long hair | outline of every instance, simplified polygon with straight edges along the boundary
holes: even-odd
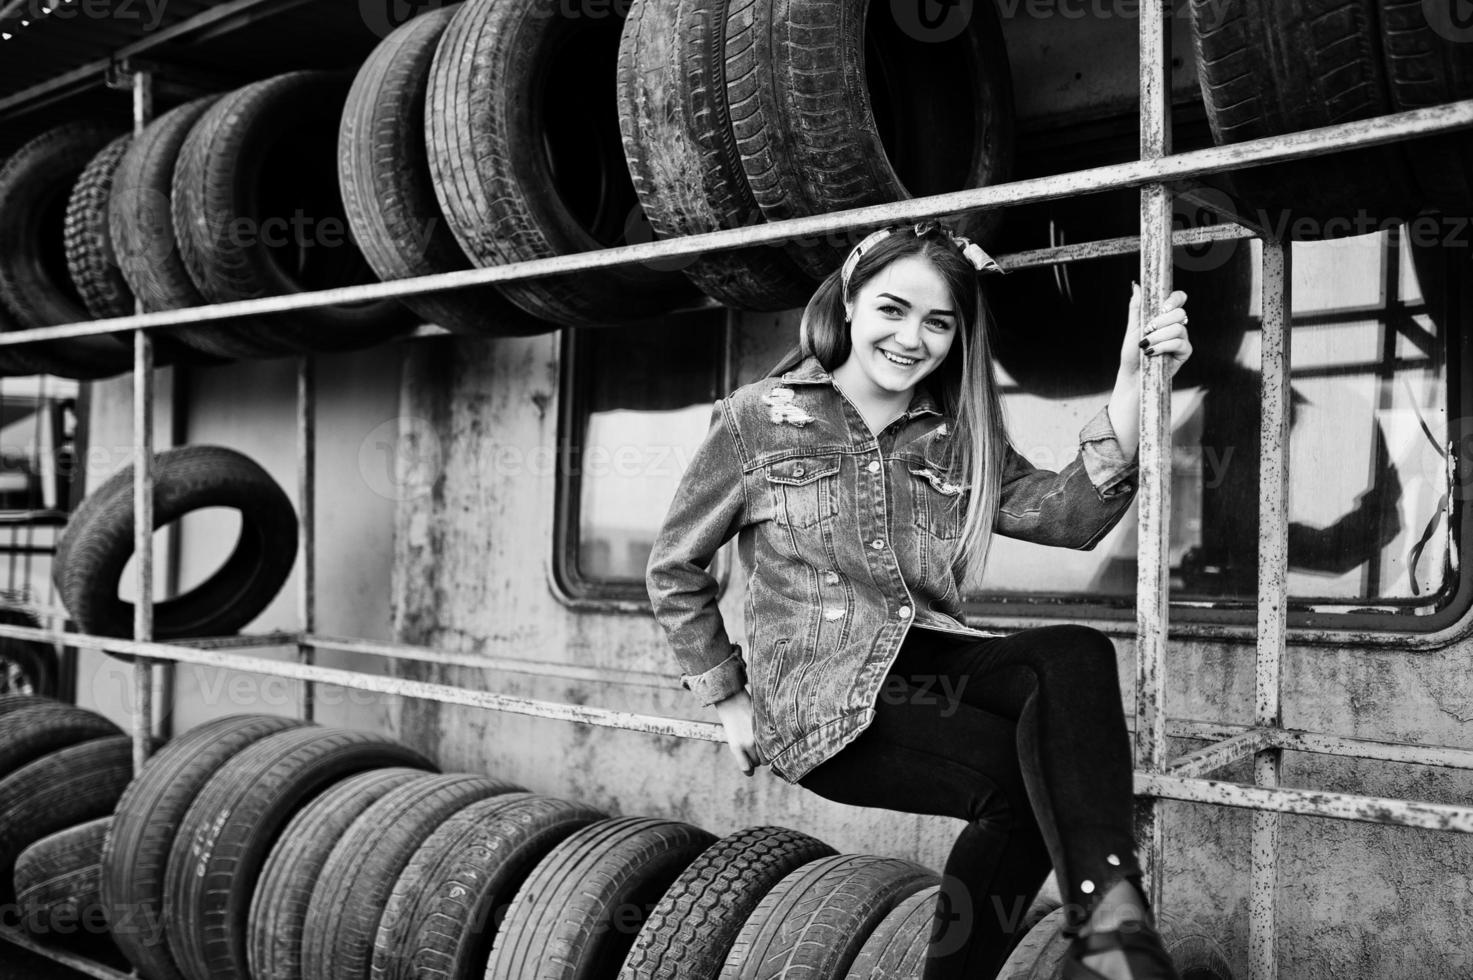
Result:
[[[979,285],[979,273],[947,236],[943,225],[917,235],[914,226],[900,227],[865,251],[854,266],[848,285],[850,298],[893,260],[917,254],[929,260],[948,285],[958,316],[958,335],[942,364],[922,380],[954,425],[954,438],[935,443],[948,448],[944,459],[932,460],[944,468],[947,481],[968,487],[957,499],[966,501],[962,530],[951,563],[961,582],[985,569],[1000,503],[1002,474],[1011,442],[994,371],[990,339],[990,315]],[[850,328],[846,322],[841,270],[837,269],[820,284],[802,313],[799,344],[769,374],[787,370],[811,353],[832,373],[851,353]]]

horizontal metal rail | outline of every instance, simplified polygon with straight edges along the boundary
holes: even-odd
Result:
[[[8,332],[0,335],[0,345],[69,338],[289,312],[333,305],[412,296],[430,292],[692,256],[706,252],[777,243],[871,226],[941,217],[960,212],[979,211],[1189,178],[1473,127],[1473,99],[1342,124],[1140,161],[1109,165],[1073,172],[738,228],[447,273]]]
[[[209,638],[177,643],[148,642],[0,624],[0,635],[32,640],[63,639],[68,645],[178,663],[188,663],[387,694],[646,733],[721,743],[726,739],[724,725],[477,691],[442,684],[223,652],[228,644],[239,650],[251,645],[288,647],[308,637],[281,632],[251,636]],[[1165,774],[1158,776],[1136,772],[1136,792],[1165,798],[1349,820],[1473,833],[1473,808],[1292,788],[1268,790],[1243,784],[1183,776],[1179,770],[1189,761],[1232,742],[1232,751],[1222,755],[1225,764],[1254,750],[1254,736],[1280,734],[1218,723],[1175,720],[1167,725],[1167,734],[1176,737],[1224,737],[1228,740],[1179,759]],[[1315,746],[1311,751],[1339,755],[1352,751],[1378,753],[1389,761],[1463,767],[1473,752],[1451,748],[1414,746],[1287,731],[1287,740]],[[1208,766],[1194,761],[1190,768],[1205,771]]]

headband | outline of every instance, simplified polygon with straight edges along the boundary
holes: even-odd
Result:
[[[923,221],[914,225],[914,232],[918,239],[935,230],[944,230],[950,240],[979,273],[988,271],[1006,274],[1005,270],[984,250],[968,238],[957,235],[933,221]],[[861,256],[876,243],[892,234],[895,229],[886,228],[875,231],[856,244],[847,257],[841,269],[841,280],[843,295],[848,298],[848,284],[853,271]]]

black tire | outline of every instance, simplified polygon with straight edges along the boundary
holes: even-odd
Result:
[[[132,137],[124,135],[115,139],[98,152],[83,170],[70,195],[65,216],[65,251],[69,274],[87,312],[94,318],[122,317],[134,313],[134,297],[118,268],[108,229],[108,204],[115,173]]]
[[[1003,182],[1010,176],[1016,139],[1011,74],[997,9],[990,3],[952,6],[952,11],[972,11],[955,34],[930,36],[921,24],[896,24],[891,13],[905,6],[855,0],[730,0],[726,28],[726,84],[731,123],[752,193],[768,221],[811,215]],[[795,243],[794,256],[816,279],[832,274],[863,229]],[[1003,218],[995,209],[952,218],[957,230],[987,247]]]
[[[1072,942],[1064,930],[1067,924],[1067,909],[1059,907],[1035,924],[1015,947],[997,974],[997,980],[1054,980],[1061,975],[1066,961],[1070,959]],[[1156,922],[1163,945],[1180,975],[1186,980],[1234,980],[1233,971],[1220,945],[1213,939],[1187,930],[1168,915],[1160,915]]]
[[[250,745],[231,758],[205,784],[185,814],[170,851],[164,893],[164,922],[172,954],[181,972],[191,980],[241,980],[249,976],[246,948],[249,907],[260,869],[284,826],[305,803],[336,781],[366,769],[401,766],[435,769],[428,759],[396,741],[371,732],[315,727],[277,732]]]
[[[638,817],[619,817],[590,824],[566,838],[537,865],[513,900],[498,931],[486,965],[485,980],[538,977],[565,980],[593,980],[615,974],[628,954],[637,932],[668,887],[699,854],[717,840],[713,834],[684,822]]]
[[[746,980],[792,972],[819,977],[844,975],[873,931],[897,904],[917,892],[940,883],[937,874],[913,862],[870,855],[841,854],[812,861],[788,875],[764,896],[741,929],[721,973],[722,980]]]
[[[11,712],[36,705],[57,704],[66,704],[54,697],[26,692],[0,693],[0,718]]]
[[[7,776],[24,765],[49,753],[68,746],[105,737],[125,734],[116,724],[96,712],[74,705],[59,703],[42,703],[24,707],[0,715],[0,778]]]
[[[257,617],[282,587],[294,565],[297,549],[297,520],[290,499],[265,470],[247,457],[226,447],[188,446],[163,451],[155,456],[154,527],[162,527],[197,509],[219,506],[241,510],[241,535],[230,557],[209,579],[183,594],[154,603],[154,636],[163,639],[233,634]],[[131,637],[133,604],[118,598],[118,585],[134,546],[133,468],[131,463],[112,475],[93,493],[101,497],[97,507],[65,527],[52,574],[66,607],[82,631],[104,636]],[[113,654],[130,661],[131,655]]]
[[[1198,73],[1211,131],[1220,145],[1388,114],[1393,111],[1378,25],[1378,0],[1192,0],[1191,11]],[[1248,168],[1231,174],[1233,191],[1262,221],[1290,238],[1313,240],[1365,233],[1389,218],[1413,215],[1423,207],[1404,143],[1394,143],[1350,152],[1316,156],[1311,160]]]
[[[750,189],[734,140],[726,99],[724,49],[727,0],[633,0],[620,47],[617,91],[624,152],[636,193],[653,230],[662,238],[756,225],[764,220]],[[705,255],[687,264],[684,271],[703,292],[729,307],[772,312],[805,305],[818,283],[798,267],[782,246],[763,246]]]
[[[425,777],[390,791],[365,810],[346,831],[331,852],[309,900],[302,941],[302,975],[317,980],[367,980],[382,912],[400,874],[415,852],[436,829],[457,812],[478,801],[526,791],[524,787],[474,774],[455,773]]]
[[[14,874],[16,900],[24,927],[33,935],[66,937],[83,930],[90,934],[106,935],[106,922],[100,899],[100,854],[112,819],[110,815],[83,822],[48,835],[29,845],[16,859]]]
[[[102,876],[100,891],[109,927],[119,948],[142,976],[155,980],[184,980],[169,949],[163,923],[166,863],[183,819],[201,789],[229,759],[261,738],[305,724],[295,719],[266,715],[231,715],[201,724],[174,738],[149,758],[141,773],[131,781],[117,803],[112,826],[101,855]]]
[[[1401,111],[1432,106],[1473,97],[1473,46],[1466,27],[1460,27],[1461,41],[1442,34],[1453,24],[1429,24],[1428,14],[1435,11],[1441,16],[1450,16],[1451,5],[1428,4],[1425,0],[1381,0],[1380,29],[1393,109]],[[1465,130],[1414,141],[1408,145],[1410,162],[1421,188],[1423,204],[1463,215],[1473,206],[1473,139]]]
[[[119,735],[86,741],[47,753],[0,779],[0,893],[9,893],[15,859],[25,848],[46,835],[111,813],[131,778],[132,746],[130,737]]]
[[[35,345],[31,344],[0,346],[0,376],[12,376],[45,373],[45,366],[29,357],[27,352],[34,349]],[[0,302],[0,332],[11,332],[23,329],[6,310],[3,302]]]
[[[871,978],[921,978],[929,949],[929,939],[935,920],[935,907],[940,889],[939,885],[920,890],[899,903],[875,926],[845,975],[845,980],[867,980]]]
[[[389,34],[362,65],[349,92],[340,127],[338,143],[338,177],[348,221],[368,263],[383,281],[468,269],[473,266],[450,229],[435,197],[425,145],[425,100],[431,63],[440,39],[459,5],[452,4],[418,15]],[[530,317],[493,286],[421,295],[404,299],[404,304],[428,321],[454,332],[494,336],[523,336],[552,332],[558,325]]]
[[[594,17],[571,14],[560,0],[503,3],[498,0],[466,0],[440,41],[431,69],[426,103],[428,152],[435,191],[457,241],[476,264],[486,266],[587,251],[624,243],[644,224],[624,158],[613,98],[588,98],[589,79],[615,82],[623,3],[611,4]],[[505,296],[536,318],[574,327],[656,316],[697,299],[700,294],[683,274],[633,265],[503,284]]]
[[[481,976],[499,925],[513,896],[548,852],[578,830],[608,816],[589,806],[529,793],[510,793],[471,804],[443,822],[414,854],[399,877],[385,906],[375,938],[371,975],[374,980],[468,980]]]
[[[6,329],[33,328],[91,319],[68,276],[65,249],[65,209],[74,184],[94,156],[121,133],[121,128],[107,123],[86,121],[60,125],[29,141],[0,168],[0,211],[6,218],[0,225],[0,305],[6,307],[14,326],[5,323]],[[132,368],[131,339],[107,334],[28,344],[13,354],[44,372],[88,381],[113,376]]]
[[[303,928],[311,895],[334,846],[361,812],[394,788],[424,776],[423,770],[399,767],[368,770],[339,781],[312,799],[288,823],[263,864],[248,912],[247,963],[253,980],[302,980],[301,957]]]
[[[52,701],[57,693],[59,669],[55,647],[43,642],[4,637],[0,639],[0,695],[35,695]],[[0,606],[0,623],[39,628],[43,625],[35,614],[23,606],[4,604]]]
[[[639,932],[619,974],[619,980],[716,980],[739,932],[762,898],[791,872],[813,860],[837,854],[834,848],[804,833],[782,827],[764,826],[742,829],[714,843],[689,864],[664,893]]]
[[[173,173],[180,149],[191,128],[219,97],[211,94],[176,107],[155,119],[131,141],[117,168],[108,202],[108,231],[120,274],[145,310],[151,312],[199,306],[207,302],[191,279],[181,257],[173,226],[170,200]],[[214,330],[185,326],[153,331],[154,343],[171,342],[176,346],[175,360],[189,363],[223,363],[237,356],[233,347],[217,342]]]
[[[297,71],[252,83],[222,97],[205,112],[186,137],[175,168],[171,196],[174,226],[184,262],[198,290],[211,302],[218,303],[377,281],[348,232],[336,176],[336,134],[351,78],[339,72]],[[218,339],[221,348],[249,351],[260,357],[366,348],[413,327],[412,318],[396,299],[308,309],[244,322],[201,326],[197,329]],[[314,224],[317,241],[309,241],[298,223],[295,245],[287,240],[278,248],[271,240],[300,215]]]

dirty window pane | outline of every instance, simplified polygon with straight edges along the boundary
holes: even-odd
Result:
[[[721,396],[726,330],[724,313],[712,312],[676,317],[654,326],[606,327],[577,331],[572,360],[575,385],[567,453],[561,477],[569,505],[565,513],[571,539],[563,554],[571,561],[564,576],[573,589],[597,596],[645,597],[645,569],[653,542],[689,458],[708,431],[713,402]]]
[[[1456,411],[1447,369],[1449,344],[1470,317],[1460,277],[1468,262],[1468,245],[1418,237],[1402,225],[1376,234],[1294,245],[1289,528],[1289,590],[1298,607],[1366,611],[1367,606],[1420,614],[1435,612],[1457,584],[1449,560],[1449,421]],[[1173,444],[1170,535],[1171,592],[1173,603],[1256,602],[1259,456],[1260,242],[1240,241],[1241,255],[1215,269],[1212,286],[1188,287],[1194,346],[1203,330],[1229,328],[1213,320],[1213,312],[1247,300],[1236,351],[1202,366],[1186,386],[1180,374],[1172,394]],[[1092,552],[1058,549],[997,537],[985,577],[969,591],[978,602],[1046,597],[1131,602],[1136,592],[1137,510],[1135,506]],[[1039,465],[1057,470],[1074,458],[1079,428],[1109,399],[1109,390],[1076,391],[1057,397],[1032,377],[1027,385],[1003,370],[1007,409],[1017,450]],[[1109,330],[1124,330],[1124,304]]]
[[[78,475],[79,414],[77,409],[78,385],[75,380],[39,375],[0,379],[0,531],[0,587],[8,600],[44,605],[54,600],[54,587],[50,579],[51,555],[72,503],[74,478]]]

